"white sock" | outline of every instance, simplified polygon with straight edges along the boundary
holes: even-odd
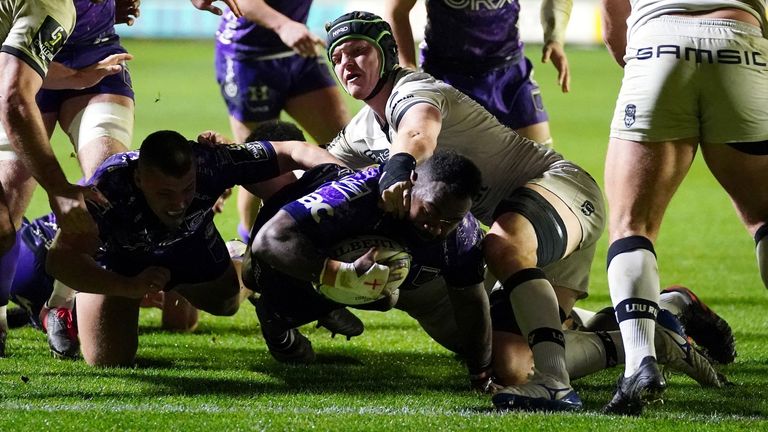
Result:
[[[630,299],[638,299],[658,305],[660,287],[657,264],[655,255],[648,249],[641,248],[621,253],[613,257],[608,268],[608,279],[612,301],[615,308],[623,301]],[[625,376],[631,376],[637,369],[642,359],[648,356],[656,357],[654,342],[655,326],[655,319],[640,318],[620,320],[619,325],[623,339],[626,359],[625,366]],[[621,311],[617,310],[618,317]]]
[[[49,299],[46,303],[46,306],[50,308],[60,308],[73,309],[76,293],[75,291],[59,281],[55,279],[53,287],[53,291]]]
[[[523,335],[527,338],[532,331],[542,328],[561,329],[561,325],[558,304],[552,285],[545,279],[532,279],[520,284],[512,290],[509,296],[517,322]],[[567,371],[565,357],[565,348],[558,343],[546,341],[534,344],[531,348],[533,353],[535,369],[553,376],[565,384],[571,383]]]
[[[768,289],[768,236],[764,236],[756,245],[756,252],[757,262],[759,270],[764,286]]]
[[[660,293],[659,306],[675,315],[679,315],[687,306],[691,304],[691,299],[687,295],[673,291],[673,292]]]

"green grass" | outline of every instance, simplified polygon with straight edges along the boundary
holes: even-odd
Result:
[[[663,284],[683,283],[693,288],[734,326],[739,352],[736,363],[723,370],[736,385],[721,390],[701,389],[685,377],[672,376],[665,405],[651,408],[641,419],[619,419],[598,414],[600,407],[611,397],[618,368],[573,383],[586,404],[586,412],[572,415],[499,414],[491,410],[490,398],[467,392],[464,368],[452,355],[431,340],[403,313],[359,313],[366,323],[366,333],[350,341],[329,338],[327,332],[308,327],[303,330],[312,340],[319,359],[316,365],[295,367],[278,364],[266,352],[252,308],[246,304],[234,318],[219,318],[203,314],[198,332],[182,335],[158,331],[159,311],[147,310],[142,313],[138,367],[131,369],[96,369],[82,363],[51,360],[43,335],[28,328],[12,331],[9,341],[10,358],[0,359],[0,430],[19,431],[52,429],[89,430],[394,430],[620,430],[766,430],[768,351],[765,347],[767,296],[757,274],[752,241],[740,225],[726,197],[699,159],[670,207],[657,247]],[[191,137],[205,128],[228,132],[226,112],[213,77],[211,42],[127,41],[127,46],[137,57],[131,65],[137,94],[135,146],[155,129],[176,129]],[[604,50],[569,49],[573,78],[571,94],[562,95],[556,87],[554,67],[539,64],[536,75],[549,110],[556,148],[601,179],[609,122],[622,73]],[[609,304],[604,267],[607,241],[603,240],[593,267],[591,294],[583,306],[596,309]],[[58,133],[53,142],[73,179],[78,176],[66,139]],[[225,238],[235,236],[234,205],[217,221]],[[29,212],[33,216],[47,211],[43,194],[37,194]],[[537,47],[530,49],[531,59],[538,59]]]

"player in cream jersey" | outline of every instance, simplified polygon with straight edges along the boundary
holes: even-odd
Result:
[[[371,111],[360,113],[329,147],[334,155],[350,151],[360,158],[384,147],[375,128],[392,143],[380,183],[384,208],[401,218],[410,204],[410,189],[413,170],[417,163],[426,160],[437,147],[454,150],[472,160],[483,172],[483,189],[473,202],[472,211],[478,219],[491,226],[483,247],[490,272],[500,281],[511,302],[522,331],[521,343],[530,345],[537,370],[526,383],[506,387],[493,398],[498,406],[537,410],[569,410],[581,408],[581,401],[571,386],[565,364],[560,308],[566,316],[577,299],[586,296],[590,264],[604,223],[600,188],[587,173],[552,150],[517,135],[468,97],[431,76],[397,68],[397,48],[388,24],[376,15],[365,12],[351,12],[328,24],[328,53],[339,81],[351,96],[366,103]]]
[[[442,115],[442,129],[437,141],[439,146],[457,151],[473,160],[483,172],[483,186],[480,196],[475,199],[472,210],[473,214],[486,225],[493,223],[493,213],[497,205],[513,191],[556,165],[572,164],[552,149],[522,137],[503,125],[476,102],[452,87],[426,74],[400,68],[396,70],[395,84],[386,106],[388,127],[382,128],[375,117],[375,113],[368,107],[363,108],[328,147],[329,151],[342,161],[353,167],[368,164],[385,162],[388,158],[393,134],[397,132],[398,120],[414,104],[427,103],[438,108]]]
[[[660,278],[655,245],[666,209],[700,151],[709,170],[728,194],[746,230],[755,240],[758,266],[764,285],[768,286],[768,189],[753,187],[768,182],[768,27],[764,1],[714,0],[603,0],[604,39],[617,62],[624,67],[624,74],[614,113],[605,165],[605,182],[609,213],[608,285],[626,350],[625,371],[620,375],[614,397],[603,409],[610,413],[637,415],[648,402],[660,399],[666,387],[666,382],[657,365],[657,353],[652,341],[659,305]]]

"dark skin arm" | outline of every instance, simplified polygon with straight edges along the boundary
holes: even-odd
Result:
[[[449,298],[453,307],[454,315],[465,351],[464,355],[466,359],[467,366],[471,375],[477,375],[484,371],[490,378],[491,350],[491,324],[489,300],[482,283],[459,288],[450,286],[448,290]]]
[[[312,282],[318,281],[325,266],[323,284],[333,285],[341,262],[327,258],[305,233],[301,231],[297,222],[286,212],[281,210],[261,228],[254,239],[251,251],[255,256],[267,263],[282,273],[288,274],[296,278]],[[361,276],[375,263],[373,257],[375,249],[371,249],[354,262],[356,273]]]

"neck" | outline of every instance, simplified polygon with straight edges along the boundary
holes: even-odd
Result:
[[[381,122],[384,123],[386,118],[385,113],[386,104],[389,97],[391,95],[394,84],[395,83],[391,75],[390,77],[378,93],[373,97],[364,101],[375,113]]]

